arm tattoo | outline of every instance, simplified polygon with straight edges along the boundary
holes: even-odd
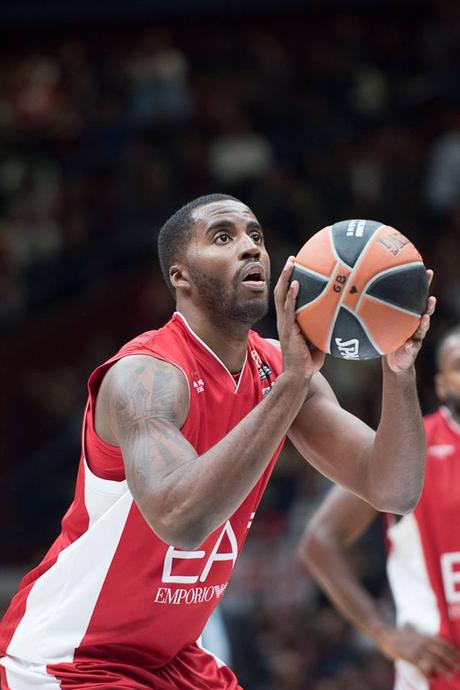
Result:
[[[139,366],[129,372],[123,384],[112,388],[110,400],[116,426],[118,429],[125,462],[132,478],[142,486],[151,480],[156,467],[163,475],[175,470],[181,461],[194,456],[190,446],[178,430],[178,420],[183,419],[186,411],[186,400],[178,391],[178,376],[182,376],[170,365],[156,361],[154,366]]]

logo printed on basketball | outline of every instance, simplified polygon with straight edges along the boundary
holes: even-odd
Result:
[[[339,275],[341,274],[337,275],[335,279],[335,283],[333,287],[334,292],[338,292],[337,293],[341,292],[343,285],[345,284],[347,280],[347,276],[345,275]]]
[[[380,243],[386,248],[395,256],[396,256],[400,253],[401,249],[409,243],[409,240],[400,233],[396,232],[381,239],[380,238]]]
[[[340,353],[343,358],[350,359],[359,359],[359,340],[356,338],[345,341],[341,338],[336,337],[335,342]]]
[[[366,220],[352,220],[349,224],[347,229],[346,236],[349,237],[355,236],[356,237],[361,237],[363,236]]]

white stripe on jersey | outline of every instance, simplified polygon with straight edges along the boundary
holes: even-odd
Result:
[[[4,665],[7,683],[10,690],[31,690],[31,688],[38,690],[60,690],[61,686],[59,682],[52,676],[48,675],[46,671],[46,666],[40,666],[24,663],[11,657],[2,657],[0,660],[0,665]]]
[[[124,528],[133,500],[125,481],[119,482],[101,479],[92,473],[85,460],[85,502],[89,517],[89,528],[74,542],[59,553],[56,563],[35,581],[27,599],[26,611],[15,631],[7,650],[7,655],[39,664],[67,663],[73,660],[74,651],[79,645],[84,636]]]
[[[424,556],[421,539],[417,522],[413,514],[408,514],[388,529],[387,536],[392,545],[387,559],[387,573],[396,608],[398,625],[409,623],[426,634],[438,634],[440,626],[441,618],[435,594],[432,589]],[[415,667],[407,662],[401,660],[396,663],[396,677],[394,690],[428,690],[429,682]]]
[[[394,690],[429,690],[429,681],[424,675],[420,673],[416,667],[405,661],[399,660],[395,662],[395,673],[396,671],[395,679]]]

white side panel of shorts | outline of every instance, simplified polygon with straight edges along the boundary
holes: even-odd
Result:
[[[28,596],[25,613],[18,625],[7,650],[9,656],[40,665],[71,662],[77,648],[85,634],[125,525],[133,500],[125,482],[114,482],[98,478],[85,467],[85,500],[90,520],[88,530],[60,553],[55,564],[36,581]]]
[[[394,690],[429,690],[429,681],[424,675],[420,673],[416,667],[405,661],[400,660],[395,663],[395,668],[396,674],[395,679]]]
[[[396,607],[398,625],[409,623],[426,634],[435,634],[439,633],[441,618],[435,594],[432,589],[426,564],[417,522],[413,514],[408,514],[397,523],[389,528],[387,535],[393,546],[387,560],[387,573]]]
[[[45,666],[34,666],[19,662],[15,659],[8,657],[4,657],[0,659],[0,664],[5,668],[6,680],[10,690],[31,690],[32,688],[38,690],[60,690],[60,683],[53,677],[47,674]]]

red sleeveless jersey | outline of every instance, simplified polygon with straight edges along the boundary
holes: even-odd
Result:
[[[460,427],[451,417],[447,408],[440,408],[437,412],[424,418],[427,443],[427,458],[425,482],[420,500],[413,512],[388,528],[389,551],[387,564],[388,574],[396,605],[398,624],[410,623],[422,632],[442,635],[460,649]],[[416,668],[406,662],[398,661],[396,665],[396,677],[395,690],[460,690],[460,673],[449,679],[428,680],[418,672]]]
[[[103,442],[94,433],[93,414],[95,397],[104,374],[115,361],[128,355],[150,355],[171,363],[182,371],[189,385],[189,414],[181,431],[200,456],[213,446],[247,415],[268,392],[281,370],[281,352],[251,330],[249,334],[246,360],[237,381],[213,352],[190,328],[178,312],[163,328],[145,333],[128,343],[110,360],[95,370],[88,381],[89,397],[83,424],[83,445],[74,499],[62,522],[62,531],[40,565],[24,577],[0,627],[0,654],[45,667],[48,675],[58,679],[62,688],[73,687],[69,680],[82,664],[127,669],[126,675],[164,668],[175,657],[198,639],[209,616],[223,594],[281,447],[281,443],[261,478],[229,520],[213,532],[197,550],[185,551],[171,546],[159,539],[144,520],[127,487],[120,450]],[[157,673],[146,683],[146,687],[164,688]],[[199,682],[184,687],[218,687],[205,683],[205,671]]]

